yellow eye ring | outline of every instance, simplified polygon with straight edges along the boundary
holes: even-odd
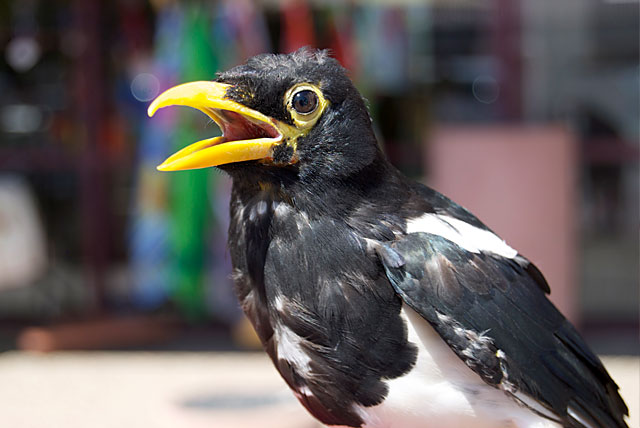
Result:
[[[287,109],[290,113],[295,125],[300,129],[309,129],[315,124],[329,103],[324,97],[320,88],[315,85],[308,83],[301,83],[290,88],[285,95],[285,103]]]

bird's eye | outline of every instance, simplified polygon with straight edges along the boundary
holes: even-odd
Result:
[[[298,92],[293,96],[292,103],[293,108],[300,114],[309,114],[313,112],[317,108],[318,104],[318,96],[314,91],[310,90],[303,90]]]
[[[319,83],[302,83],[292,86],[284,95],[284,107],[289,113],[296,128],[301,129],[309,129],[314,126],[329,104],[329,102],[324,96]]]

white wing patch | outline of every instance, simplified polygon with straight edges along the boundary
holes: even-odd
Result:
[[[481,229],[458,219],[448,216],[431,213],[427,213],[419,217],[407,221],[407,233],[416,233],[420,232],[432,234],[440,236],[452,242],[468,251],[476,253],[485,252],[496,254],[506,258],[513,258],[519,253],[499,237],[490,231]]]

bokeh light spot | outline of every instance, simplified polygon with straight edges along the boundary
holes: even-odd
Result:
[[[36,105],[16,104],[14,105],[6,105],[0,112],[0,128],[2,131],[10,133],[23,134],[33,133],[38,131],[42,128],[44,120],[42,112]]]
[[[142,102],[146,102],[152,100],[158,95],[160,88],[160,83],[158,79],[155,75],[148,73],[140,73],[131,81],[131,92],[135,99]]]
[[[499,85],[495,78],[491,76],[487,75],[481,75],[476,78],[473,82],[472,87],[473,96],[481,103],[490,104],[496,101],[499,96]]]
[[[6,49],[5,57],[8,64],[15,70],[19,72],[25,72],[31,69],[38,61],[41,55],[41,50],[37,41],[31,37],[17,37],[8,42]]]

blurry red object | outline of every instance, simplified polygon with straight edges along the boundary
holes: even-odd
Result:
[[[301,47],[305,46],[314,47],[316,43],[315,44],[314,24],[310,8],[306,1],[298,0],[289,2],[285,2],[282,7],[282,34],[280,44],[280,49],[282,53],[288,53],[296,50]]]

